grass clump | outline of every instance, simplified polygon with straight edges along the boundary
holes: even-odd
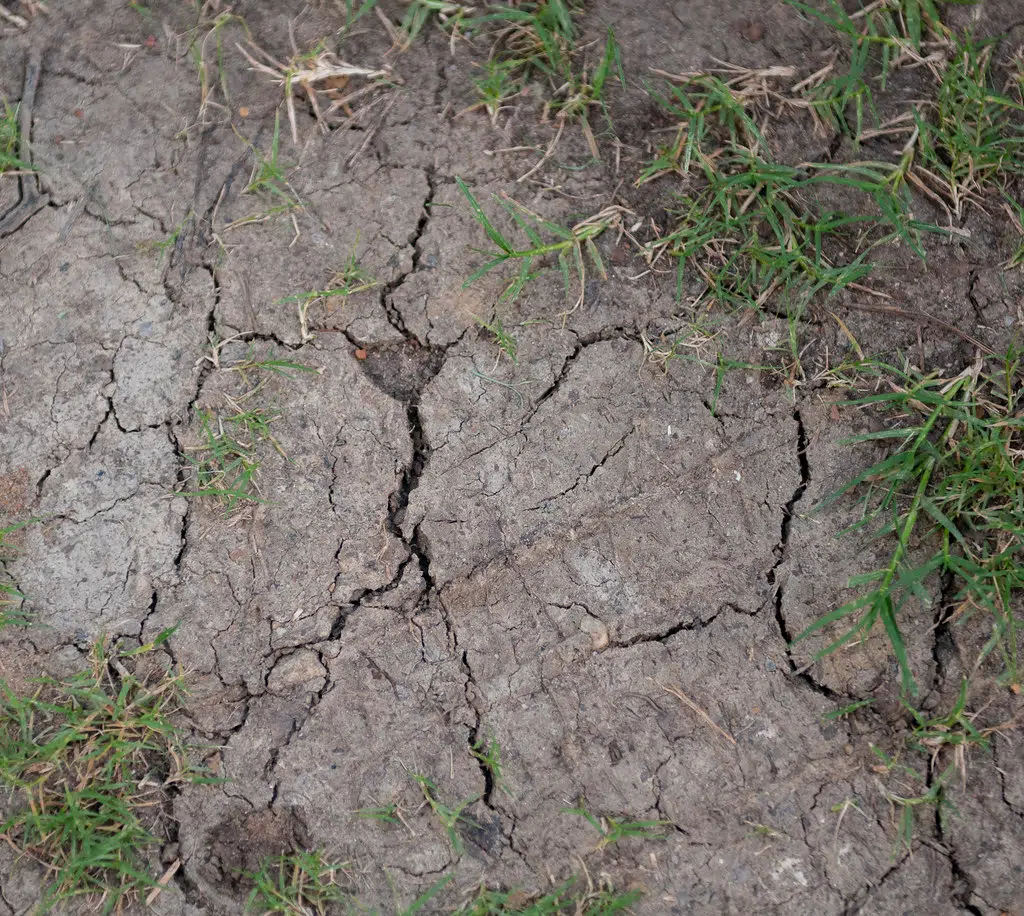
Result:
[[[324,305],[329,316],[336,306],[345,304],[350,296],[378,287],[378,281],[358,263],[354,247],[341,270],[336,272],[324,289],[308,291],[280,299],[279,304],[296,304],[297,308],[302,342],[307,342],[315,336],[310,329],[309,313],[315,306]]]
[[[183,783],[208,781],[206,776],[189,763],[185,733],[172,721],[183,696],[182,675],[159,670],[146,674],[140,660],[168,639],[174,630],[165,630],[151,643],[126,653],[98,642],[91,651],[89,669],[66,680],[39,679],[37,692],[23,698],[0,683],[0,779],[14,795],[16,807],[0,828],[15,850],[46,866],[48,883],[39,909],[44,913],[60,902],[88,897],[106,914],[160,885],[150,872],[146,851],[159,845],[168,795]]]
[[[5,570],[0,569],[0,631],[12,624],[24,626],[30,624],[30,619],[22,609],[22,604],[25,597]],[[24,521],[8,525],[0,529],[0,565],[10,559],[13,549],[7,540],[11,534],[39,520],[29,519]]]
[[[246,911],[266,916],[277,914],[284,916],[325,916],[332,904],[341,903],[349,896],[346,890],[337,884],[337,877],[348,865],[329,862],[320,849],[284,854],[263,859],[256,871],[245,875],[254,886],[246,901]]]
[[[413,43],[431,19],[436,17],[442,28],[450,28],[453,32],[457,31],[464,18],[473,13],[473,7],[441,0],[409,0],[400,28],[401,48],[405,51]]]
[[[226,397],[227,412],[219,414],[209,409],[197,412],[199,444],[186,447],[185,452],[188,489],[180,491],[185,496],[210,497],[220,502],[228,513],[245,502],[264,503],[256,480],[262,461],[259,445],[268,443],[283,456],[287,457],[271,430],[271,425],[282,417],[259,407],[244,408],[239,401]]]
[[[528,283],[542,273],[544,260],[553,257],[562,273],[567,296],[572,285],[578,289],[574,304],[566,314],[573,312],[583,304],[586,292],[588,261],[602,278],[608,276],[594,240],[609,229],[623,230],[623,217],[628,211],[618,206],[610,206],[568,228],[543,218],[507,196],[498,197],[499,203],[526,237],[528,243],[521,247],[511,240],[495,226],[466,184],[458,177],[457,184],[469,203],[473,217],[480,224],[494,247],[477,251],[488,259],[463,284],[468,286],[493,270],[506,265],[518,265],[518,272],[499,298],[515,301]]]
[[[474,797],[457,802],[454,806],[450,806],[440,800],[439,791],[435,783],[428,776],[412,773],[411,777],[419,786],[423,794],[425,803],[430,809],[443,828],[454,852],[459,856],[463,850],[463,843],[458,829],[461,824],[476,826],[474,821],[463,814],[466,808],[475,802],[478,797]]]
[[[836,69],[835,62],[812,77],[804,87],[805,97],[814,112],[836,130],[858,140],[863,133],[865,113],[869,111],[875,124],[879,121],[872,86],[874,80],[883,91],[892,71],[903,65],[940,66],[950,37],[950,30],[943,24],[940,11],[943,4],[973,5],[977,0],[878,0],[868,3],[858,3],[858,8],[850,12],[837,0],[828,0],[825,10],[801,0],[786,0],[796,9],[833,27],[847,41],[849,64],[845,69]]]
[[[581,800],[577,807],[563,809],[563,813],[568,813],[582,817],[601,834],[597,849],[601,849],[627,838],[654,839],[664,839],[666,834],[660,829],[672,822],[662,820],[633,821],[628,819],[597,815],[591,812]]]
[[[207,497],[219,502],[227,514],[245,503],[265,503],[257,481],[267,445],[288,461],[288,456],[272,431],[272,425],[284,417],[282,413],[250,403],[265,388],[271,377],[293,379],[296,373],[321,374],[322,369],[285,358],[276,357],[272,351],[260,359],[251,349],[245,357],[231,365],[222,364],[221,350],[230,340],[213,345],[207,359],[216,370],[238,373],[244,390],[237,396],[222,394],[222,407],[195,410],[196,428],[192,443],[181,446],[185,464],[181,469],[182,483],[178,491],[182,496]]]
[[[17,174],[33,170],[32,166],[22,161],[18,154],[21,142],[21,134],[19,124],[19,107],[11,105],[6,99],[0,99],[0,156],[0,178],[5,174]]]
[[[886,414],[887,428],[851,438],[850,443],[880,442],[895,445],[890,455],[870,466],[823,501],[816,511],[849,493],[859,493],[863,516],[852,528],[873,527],[894,546],[886,566],[851,578],[849,587],[858,591],[855,598],[816,621],[795,638],[803,639],[840,623],[851,623],[846,631],[815,654],[815,660],[868,635],[878,623],[884,628],[899,665],[903,690],[912,695],[917,688],[898,619],[910,600],[929,601],[929,584],[947,575],[954,586],[951,608],[941,608],[943,622],[983,616],[990,634],[981,650],[978,665],[993,655],[1001,662],[1003,683],[1019,686],[1018,631],[1022,623],[1013,607],[1024,587],[1024,416],[1024,390],[1020,383],[1021,355],[1013,348],[1001,358],[981,361],[951,379],[879,364],[864,365],[862,371],[878,375],[889,390],[850,401],[849,405]]]
[[[599,886],[595,886],[588,876],[586,880],[574,877],[549,893],[537,896],[527,894],[520,890],[502,891],[481,887],[476,896],[454,912],[453,916],[542,916],[609,916],[613,914],[626,912],[643,897],[642,891],[636,889],[618,893],[607,879],[603,877]]]
[[[655,102],[678,122],[674,141],[660,148],[638,177],[637,185],[668,176],[682,183],[668,230],[646,247],[652,263],[665,256],[675,263],[677,297],[682,298],[687,271],[695,271],[703,288],[696,301],[761,312],[771,300],[779,300],[773,311],[798,318],[813,295],[823,291],[830,295],[867,277],[871,271],[870,254],[874,248],[898,240],[923,257],[921,233],[933,228],[913,219],[905,166],[866,161],[849,164],[809,163],[793,166],[776,163],[748,108],[752,101],[712,74],[675,77],[682,82],[648,90]],[[823,207],[817,202],[825,195],[852,200],[859,212]]]
[[[978,42],[968,35],[957,40],[951,59],[945,67],[935,100],[926,109],[926,116],[915,112],[918,156],[915,171],[926,183],[927,187],[941,195],[956,220],[960,221],[967,201],[980,195],[984,189],[995,186],[1003,188],[1009,178],[1024,175],[1024,108],[1020,100],[998,93],[992,84],[991,69],[992,42]]]
[[[590,119],[591,108],[601,109],[607,120],[606,89],[615,78],[625,85],[619,47],[611,28],[607,32],[597,64],[588,62],[586,52],[577,46],[579,34],[575,20],[582,11],[582,4],[573,0],[541,0],[535,2],[491,6],[486,13],[466,20],[466,28],[485,33],[492,43],[482,80],[474,81],[482,100],[475,107],[484,107],[495,120],[500,109],[530,83],[538,83],[544,87],[544,120],[552,116],[561,128],[567,122],[579,122],[593,158],[600,158]]]

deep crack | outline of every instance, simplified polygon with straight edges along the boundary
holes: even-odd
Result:
[[[775,548],[776,560],[767,574],[768,581],[774,588],[774,616],[781,635],[786,644],[786,656],[791,674],[799,677],[817,692],[834,699],[834,692],[826,686],[817,682],[807,670],[798,668],[793,658],[791,648],[794,636],[787,623],[784,612],[784,581],[779,571],[787,558],[792,521],[796,513],[796,508],[802,499],[811,481],[811,473],[807,456],[808,438],[799,407],[795,407],[792,416],[797,426],[797,459],[801,478],[784,508],[780,529],[780,538]]]

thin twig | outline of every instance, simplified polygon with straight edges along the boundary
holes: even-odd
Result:
[[[661,685],[664,690],[677,698],[681,701],[709,726],[734,746],[737,744],[736,740],[727,732],[714,722],[710,715],[700,707],[683,692],[681,688],[673,685]]]
[[[903,309],[896,306],[871,305],[864,303],[845,303],[845,307],[857,310],[881,314],[887,314],[900,319],[929,323],[955,334],[970,343],[989,356],[996,355],[994,350],[973,336],[962,331],[950,323],[922,311]]]

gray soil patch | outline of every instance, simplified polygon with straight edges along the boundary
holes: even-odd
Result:
[[[35,516],[6,565],[38,625],[0,634],[0,675],[12,685],[80,669],[91,642],[104,636],[133,646],[177,625],[165,654],[188,673],[187,725],[223,784],[183,787],[173,799],[175,828],[154,853],[154,874],[181,860],[156,906],[163,914],[239,914],[249,889],[243,874],[282,850],[322,848],[353,865],[353,892],[366,906],[398,911],[448,873],[455,879],[424,911],[446,912],[482,884],[540,891],[580,870],[647,891],[636,913],[1024,914],[1024,768],[1014,730],[998,736],[992,754],[974,754],[948,819],[922,808],[910,852],[900,847],[875,748],[904,748],[908,725],[895,661],[882,633],[853,650],[813,661],[822,640],[789,644],[795,634],[849,597],[848,576],[883,563],[884,547],[864,533],[835,539],[856,508],[809,509],[878,455],[841,442],[868,422],[812,375],[796,389],[752,367],[717,375],[707,363],[675,359],[664,372],[648,360],[644,345],[688,326],[672,282],[602,237],[609,278],[592,278],[579,311],[553,273],[510,304],[495,273],[466,288],[483,237],[454,181],[461,176],[484,202],[504,191],[555,220],[578,219],[616,198],[646,218],[663,218],[670,195],[630,186],[658,117],[635,83],[653,66],[678,73],[728,59],[755,67],[824,57],[829,36],[784,4],[593,2],[583,22],[588,39],[615,25],[632,85],[611,104],[622,147],[600,138],[604,163],[592,164],[582,136],[568,136],[536,181],[517,182],[539,156],[506,149],[548,146],[553,129],[530,103],[494,127],[472,104],[470,55],[432,28],[403,56],[371,15],[343,46],[355,63],[388,61],[396,86],[350,123],[323,133],[302,97],[294,146],[278,86],[249,68],[226,31],[223,79],[231,98],[202,110],[198,77],[186,51],[196,10],[158,1],[144,17],[117,0],[51,3],[48,15],[0,35],[0,92],[17,101],[30,48],[43,53],[31,138],[48,204],[0,241],[0,523]],[[849,346],[830,310],[874,353],[920,352],[927,363],[958,371],[974,357],[970,344],[938,321],[999,347],[1021,330],[1022,274],[1002,271],[1008,234],[993,220],[974,231],[975,244],[944,243],[929,266],[894,251],[885,276],[898,316],[870,310],[875,301],[851,290],[800,320],[806,366],[822,366]],[[203,412],[223,415],[233,402],[273,418],[258,474],[259,499],[229,513],[214,499],[189,496],[188,458],[201,443]],[[947,708],[986,633],[936,623],[947,594],[908,609],[905,630],[925,709]],[[234,5],[260,45],[282,60],[290,55],[289,23],[300,49],[339,32],[339,6],[246,2]],[[786,321],[768,316],[724,326],[720,342],[736,361],[760,366],[786,345]],[[280,157],[300,209],[274,216],[278,195],[247,193],[255,148],[268,157],[276,112],[282,114]],[[27,913],[40,898],[41,868],[0,850],[1,911]],[[666,822],[662,840],[629,839],[600,849],[595,829],[566,809],[582,803],[597,814]],[[295,296],[327,287],[353,252],[377,285],[346,300],[314,302],[304,337]],[[457,849],[432,817],[411,774],[429,777],[446,803],[472,798]],[[1014,4],[979,3],[979,28],[992,35],[1013,25]],[[507,793],[470,751],[493,739],[502,746]],[[516,326],[518,364],[511,364],[479,322]],[[273,357],[317,370],[232,372],[225,367]],[[822,156],[822,139],[789,129],[794,161]],[[397,802],[407,823],[376,823],[356,811]],[[984,721],[1011,720],[1020,704],[1000,694]],[[872,708],[833,722],[825,714],[869,696]],[[19,199],[0,178],[0,205]]]

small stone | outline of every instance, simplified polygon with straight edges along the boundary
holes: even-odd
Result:
[[[302,649],[280,660],[270,674],[267,687],[271,694],[283,694],[298,691],[313,693],[321,689],[326,682],[326,671],[317,653],[307,649]]]
[[[597,618],[590,616],[584,616],[580,625],[582,631],[590,634],[592,643],[592,651],[599,651],[607,647],[609,643],[609,635],[607,627],[602,621]]]

